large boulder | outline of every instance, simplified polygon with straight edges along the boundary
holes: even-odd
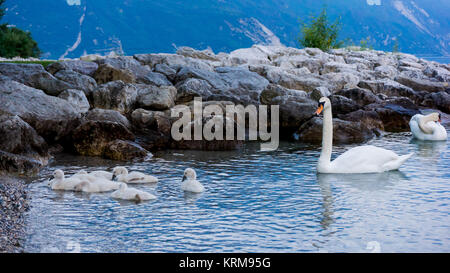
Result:
[[[72,141],[75,151],[81,155],[90,156],[103,156],[106,147],[108,147],[112,141],[119,140],[128,140],[133,141],[135,137],[126,127],[119,123],[106,121],[95,121],[89,120],[84,122],[73,131],[72,136]]]
[[[357,110],[361,108],[361,106],[357,103],[351,99],[343,96],[339,95],[336,94],[329,97],[332,107],[332,111],[333,117],[335,117],[340,114],[346,114]]]
[[[85,117],[86,120],[97,121],[113,122],[118,123],[122,125],[128,129],[131,129],[131,125],[128,119],[118,111],[106,109],[94,108],[87,113]]]
[[[423,102],[422,100],[422,105],[434,108],[436,108],[446,113],[450,113],[450,94],[446,92],[441,91],[441,92],[430,93],[426,95],[425,96]]]
[[[0,116],[0,150],[10,153],[29,157],[39,161],[44,164],[46,164],[49,157],[48,148],[47,144],[43,138],[37,134],[37,133],[29,124],[22,120],[19,116],[15,115],[4,114]]]
[[[77,60],[64,60],[66,61],[61,61],[55,62],[51,64],[46,67],[46,70],[52,74],[56,74],[58,71],[65,70],[72,70],[81,74],[90,76],[92,77],[97,69],[98,69],[98,64],[94,62],[89,61]]]
[[[236,132],[237,132],[237,123],[223,115],[211,115],[209,116],[204,116],[200,118],[189,123],[188,128],[185,128],[185,130],[190,130],[192,133],[189,140],[185,139],[177,140],[172,139],[170,143],[170,147],[174,149],[193,150],[206,150],[210,151],[231,150],[235,150],[239,149],[243,146],[244,140],[238,140]],[[221,128],[216,128],[215,125],[212,125],[211,129],[214,131],[221,130],[223,138],[222,140],[212,139],[213,140],[208,140],[203,136],[201,140],[194,140],[194,133],[193,125],[199,123],[206,127],[210,122],[214,124],[222,124]],[[226,124],[230,122],[233,124],[235,134],[233,140],[226,140]]]
[[[126,83],[122,81],[113,81],[105,84],[99,85],[98,88],[93,91],[91,95],[91,103],[94,108],[112,109],[118,111],[122,113],[127,113],[133,110],[136,103],[138,92],[136,86],[132,84]]]
[[[90,105],[88,100],[84,92],[80,90],[72,89],[67,89],[59,94],[58,97],[67,101],[77,110],[81,113],[85,113],[90,109]]]
[[[174,80],[177,73],[177,70],[171,67],[170,67],[166,64],[156,64],[154,68],[154,72],[156,72],[165,75],[168,80],[172,81]]]
[[[164,64],[168,66],[173,68],[190,67],[196,69],[202,70],[213,71],[213,67],[208,64],[206,60],[202,60],[175,54],[158,53],[160,54],[137,54],[133,57],[143,65],[147,65],[152,68],[156,68],[156,65],[160,64]]]
[[[347,72],[352,73],[356,72],[357,68],[357,65],[353,64],[349,64],[338,62],[332,61],[334,62],[328,62],[323,65],[323,68],[321,72],[322,74],[333,73]]]
[[[356,88],[359,82],[360,82],[360,78],[354,73],[344,72],[331,72],[324,75],[323,76],[326,80],[326,81],[329,85],[331,90],[334,91],[345,89]]]
[[[421,78],[417,78],[411,77],[411,73],[403,73],[401,74],[395,78],[395,82],[396,81],[417,91],[421,91],[436,92],[445,91],[446,88],[450,88],[447,82],[435,82],[427,79]]]
[[[359,122],[354,122],[333,118],[333,143],[337,144],[360,143],[367,141],[374,137],[375,133],[370,129],[366,127],[363,123]],[[323,121],[320,117],[315,117],[301,126],[296,134],[296,138],[300,141],[310,143],[318,144],[322,142]]]
[[[162,86],[160,87],[152,85],[137,84],[136,87],[138,91],[137,100],[137,106],[143,108],[153,110],[165,110],[171,108],[174,104],[174,102],[177,92],[176,88],[172,86]]]
[[[160,132],[165,135],[170,135],[171,127],[171,123],[170,119],[165,112],[161,111],[155,111],[147,110],[140,108],[134,111],[131,115],[131,119],[133,124],[137,129],[137,130],[148,129]]]
[[[191,57],[191,58],[207,60],[212,61],[219,61],[221,60],[217,57],[215,55],[210,49],[202,50],[196,50],[190,47],[189,47],[184,46],[177,49],[176,54],[185,56],[186,57]]]
[[[317,106],[317,102],[313,100],[303,91],[288,89],[281,86],[270,84],[261,94],[261,104],[268,105],[279,105],[280,123],[280,129],[288,136],[296,130],[303,123],[313,116]]]
[[[5,172],[10,174],[27,175],[36,175],[44,165],[41,161],[28,157],[20,155],[10,153],[0,150],[0,173]]]
[[[370,90],[375,94],[383,94],[390,97],[406,97],[417,103],[419,103],[422,99],[421,94],[415,91],[409,87],[403,85],[395,81],[387,79],[383,79],[379,80],[363,80],[359,82],[358,87]]]
[[[140,78],[141,78],[146,76],[151,70],[149,66],[143,65],[136,60],[132,57],[119,57],[115,58],[104,58],[106,59],[96,61],[100,66],[106,64],[116,69],[123,71],[127,71],[131,73],[136,79],[138,82]]]
[[[382,104],[377,103],[371,104],[366,106],[365,110],[375,111],[378,115],[383,124],[384,130],[390,132],[402,132],[410,130],[409,123],[412,116],[420,112],[416,109],[410,109],[398,104],[387,101]]]
[[[56,96],[63,91],[67,89],[73,88],[73,86],[68,83],[63,81],[56,78],[45,70],[43,66],[39,64],[28,64],[6,63],[0,63],[0,74],[4,75],[13,80],[24,84],[31,87],[42,90],[46,93],[50,95]]]
[[[98,84],[102,84],[114,81],[121,81],[127,83],[132,83],[136,82],[136,78],[135,77],[130,71],[122,69],[116,68],[108,64],[101,64],[96,71],[93,76],[96,81]]]
[[[345,89],[334,93],[334,94],[343,96],[348,98],[355,102],[361,106],[362,106],[373,103],[377,103],[381,102],[381,99],[379,98],[369,90],[361,88],[354,88],[350,89]]]
[[[119,160],[123,161],[144,158],[152,154],[138,144],[131,141],[123,140],[115,140],[108,143],[103,152],[102,157],[114,160]]]
[[[139,82],[145,84],[159,86],[171,86],[172,84],[167,78],[164,74],[156,72],[150,72],[145,75],[139,78]]]
[[[317,75],[304,73],[306,74],[301,75],[297,74],[291,70],[286,70],[282,68],[278,67],[268,66],[252,66],[250,69],[253,71],[258,72],[258,74],[264,77],[271,83],[279,85],[289,89],[293,89],[307,91],[312,91],[317,88],[323,86],[328,87],[328,83],[324,79]]]
[[[242,67],[218,67],[215,72],[197,69],[189,67],[185,67],[178,72],[175,80],[177,83],[182,82],[190,78],[194,78],[206,81],[211,87],[211,95],[207,97],[203,97],[204,100],[226,100],[245,105],[252,104],[258,104],[260,94],[269,83],[268,81],[256,73],[250,71],[246,68]],[[203,95],[207,94],[205,91]]]
[[[205,80],[194,78],[189,78],[181,82],[176,85],[177,91],[176,100],[175,98],[176,103],[184,103],[192,101],[196,97],[201,97],[207,99],[211,97],[214,93],[213,86]]]
[[[95,80],[89,76],[87,76],[71,70],[60,70],[59,72],[55,73],[55,77],[68,83],[76,89],[84,91],[86,95],[87,94],[91,93],[97,86],[97,84]]]
[[[435,66],[437,65],[428,64],[424,70],[423,71],[424,74],[429,77],[436,79],[437,81],[444,82],[450,82],[450,70],[447,69],[443,67]]]
[[[171,121],[168,113],[160,111],[152,111],[139,108],[134,111],[131,115],[131,120],[133,124],[136,135],[136,142],[143,146],[145,148],[149,150],[157,150],[167,148],[171,139]]]
[[[75,109],[68,101],[55,97],[47,95],[42,91],[35,89],[14,81],[7,81],[0,81],[0,112],[18,116],[33,127],[37,132],[40,135],[50,143],[58,141],[62,139],[66,136],[79,124],[79,120],[81,115],[79,110]]]
[[[383,132],[384,130],[384,126],[382,121],[379,115],[376,111],[359,109],[353,112],[348,113],[344,114],[339,114],[336,116],[340,119],[355,122],[360,122],[365,125],[368,129],[372,130],[375,134],[380,135],[382,130]]]

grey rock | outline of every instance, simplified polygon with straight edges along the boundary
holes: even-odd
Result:
[[[116,140],[109,142],[106,146],[103,151],[103,157],[114,160],[119,160],[123,161],[127,160],[142,159],[152,154],[135,142],[124,140]]]
[[[90,94],[97,86],[97,84],[95,80],[89,76],[87,76],[71,70],[61,70],[55,74],[55,77],[68,83],[75,89],[81,90],[86,94]]]
[[[46,164],[50,156],[48,152],[48,146],[44,139],[40,136],[37,133],[29,124],[22,120],[19,116],[15,115],[4,114],[0,116],[0,150],[10,153],[32,158],[39,161],[43,164]]]
[[[109,64],[101,64],[93,76],[98,84],[102,84],[114,81],[122,81],[126,83],[132,83],[136,82],[136,78],[135,77],[130,71],[122,69],[119,69],[114,67]]]
[[[135,85],[127,83],[120,81],[113,81],[99,86],[92,94],[92,106],[95,108],[99,108],[116,110],[122,113],[127,113],[133,110],[136,103],[138,92]]]
[[[201,59],[213,61],[220,61],[220,59],[216,57],[212,50],[207,49],[205,50],[199,51],[201,50],[196,50],[192,48],[184,46],[177,49],[176,54],[185,56],[186,57],[191,57],[197,59]]]
[[[138,84],[136,87],[138,90],[137,105],[142,108],[154,110],[165,110],[171,108],[174,104],[174,102],[177,92],[176,88],[172,86],[163,86],[159,87],[151,85]]]
[[[98,64],[94,62],[79,60],[67,60],[65,61],[59,61],[51,64],[46,67],[46,70],[52,74],[54,74],[61,70],[72,70],[81,74],[89,76],[93,76],[95,72],[98,68]]]
[[[128,119],[118,111],[106,109],[94,108],[87,113],[85,117],[87,120],[96,121],[102,121],[119,123],[128,129],[131,129],[131,125]]]
[[[156,64],[154,68],[154,71],[160,73],[164,75],[171,81],[173,81],[175,78],[177,71],[177,70],[165,64]]]
[[[333,143],[345,144],[354,143],[360,143],[365,142],[369,140],[375,136],[375,133],[360,122],[355,122],[342,120],[334,117],[333,122]],[[321,118],[315,117],[301,126],[298,130],[296,135],[298,140],[303,142],[319,144],[322,140],[322,134],[323,122]]]
[[[67,101],[76,109],[81,113],[85,113],[90,109],[90,105],[88,100],[84,92],[80,90],[73,89],[69,89],[62,92],[58,95],[58,97]]]
[[[370,91],[366,89],[360,88],[354,88],[352,89],[346,89],[339,91],[334,94],[339,95],[349,98],[354,102],[355,102],[361,106],[362,106],[373,103],[380,103],[381,99],[379,98]]]
[[[425,79],[423,79],[413,78],[409,76],[404,74],[401,74],[395,78],[395,82],[396,81],[417,91],[421,91],[436,92],[445,91],[446,88],[448,88],[448,83],[439,82],[435,82]]]
[[[119,57],[115,58],[107,58],[100,60],[95,61],[100,65],[106,64],[111,66],[119,70],[125,71],[129,71],[138,81],[141,77],[145,77],[151,70],[149,66],[143,65],[132,57]]]
[[[144,76],[143,76],[138,79],[139,83],[147,84],[151,85],[162,86],[172,86],[172,83],[167,79],[165,75],[157,72],[149,72],[149,73]]]
[[[67,89],[73,88],[70,84],[56,78],[45,70],[42,65],[38,64],[27,64],[5,63],[0,63],[0,73],[10,78],[11,79],[29,86],[42,90],[47,94],[56,96],[63,91]]]
[[[279,105],[280,121],[280,129],[287,135],[294,132],[299,126],[313,116],[317,106],[317,102],[311,99],[304,91],[292,90],[273,84],[269,84],[261,94],[261,103],[265,105]]]
[[[0,112],[7,113],[18,116],[33,127],[46,141],[50,143],[58,141],[69,134],[79,123],[80,112],[76,109],[67,101],[59,98],[47,95],[42,91],[24,85],[14,81],[2,81],[0,84]]]
[[[105,149],[109,146],[111,141],[120,140],[128,140],[133,141],[135,138],[133,134],[124,126],[120,123],[107,121],[99,121],[87,120],[77,127],[73,132],[71,136],[74,150],[81,155],[90,156],[104,156]]]
[[[193,78],[189,78],[184,81],[180,82],[176,85],[177,90],[176,103],[183,103],[192,101],[196,97],[201,97],[205,99],[205,100],[211,97],[214,91],[212,86],[206,81],[201,79]]]

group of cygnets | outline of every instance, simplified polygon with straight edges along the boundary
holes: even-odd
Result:
[[[129,187],[128,184],[158,183],[158,178],[141,172],[133,171],[129,173],[125,167],[115,167],[112,172],[104,171],[95,171],[88,173],[84,169],[67,178],[65,176],[63,171],[59,169],[54,171],[53,176],[55,177],[48,183],[53,190],[78,191],[80,192],[95,193],[114,191],[110,197],[117,199],[130,200],[138,202],[146,200],[156,199],[157,197],[150,193]],[[181,185],[181,190],[191,192],[200,193],[205,190],[204,186],[196,179],[196,171],[188,167],[184,172],[184,174]]]

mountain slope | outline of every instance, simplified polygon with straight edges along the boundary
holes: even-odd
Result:
[[[341,38],[349,38],[357,45],[361,39],[368,39],[374,48],[391,51],[397,39],[401,51],[418,54],[450,55],[450,22],[448,12],[450,8],[450,1],[442,0],[357,0],[335,1],[300,0],[199,0],[193,1],[171,0],[158,1],[130,0],[6,0],[7,11],[4,20],[23,29],[30,30],[47,58],[77,57],[85,53],[104,53],[123,50],[127,54],[154,52],[173,52],[176,46],[185,45],[200,49],[211,47],[215,52],[232,50],[243,47],[248,47],[255,43],[282,43],[289,46],[298,46],[297,41],[299,26],[298,19],[307,20],[310,14],[318,14],[326,3],[330,18],[342,17],[343,28]]]

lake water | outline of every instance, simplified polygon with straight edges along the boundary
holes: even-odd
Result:
[[[153,158],[145,162],[126,165],[129,169],[147,172],[159,176],[160,182],[155,186],[146,185],[136,186],[158,196],[157,200],[138,204],[113,200],[107,194],[87,194],[51,191],[43,182],[57,167],[70,174],[81,168],[91,170],[110,169],[119,163],[100,159],[68,156],[58,158],[55,163],[43,171],[41,179],[30,184],[31,208],[27,215],[28,235],[25,241],[25,252],[79,251],[84,252],[368,252],[372,251],[391,252],[450,252],[450,153],[446,142],[413,142],[409,133],[389,134],[368,143],[393,150],[399,154],[416,153],[397,171],[378,174],[350,175],[317,175],[315,166],[321,147],[295,143],[282,143],[276,152],[260,152],[256,143],[247,145],[243,150],[230,152],[166,151],[155,153]],[[207,189],[203,194],[185,194],[179,189],[184,169],[188,167],[196,168],[199,179]],[[334,146],[333,158],[352,145]]]

